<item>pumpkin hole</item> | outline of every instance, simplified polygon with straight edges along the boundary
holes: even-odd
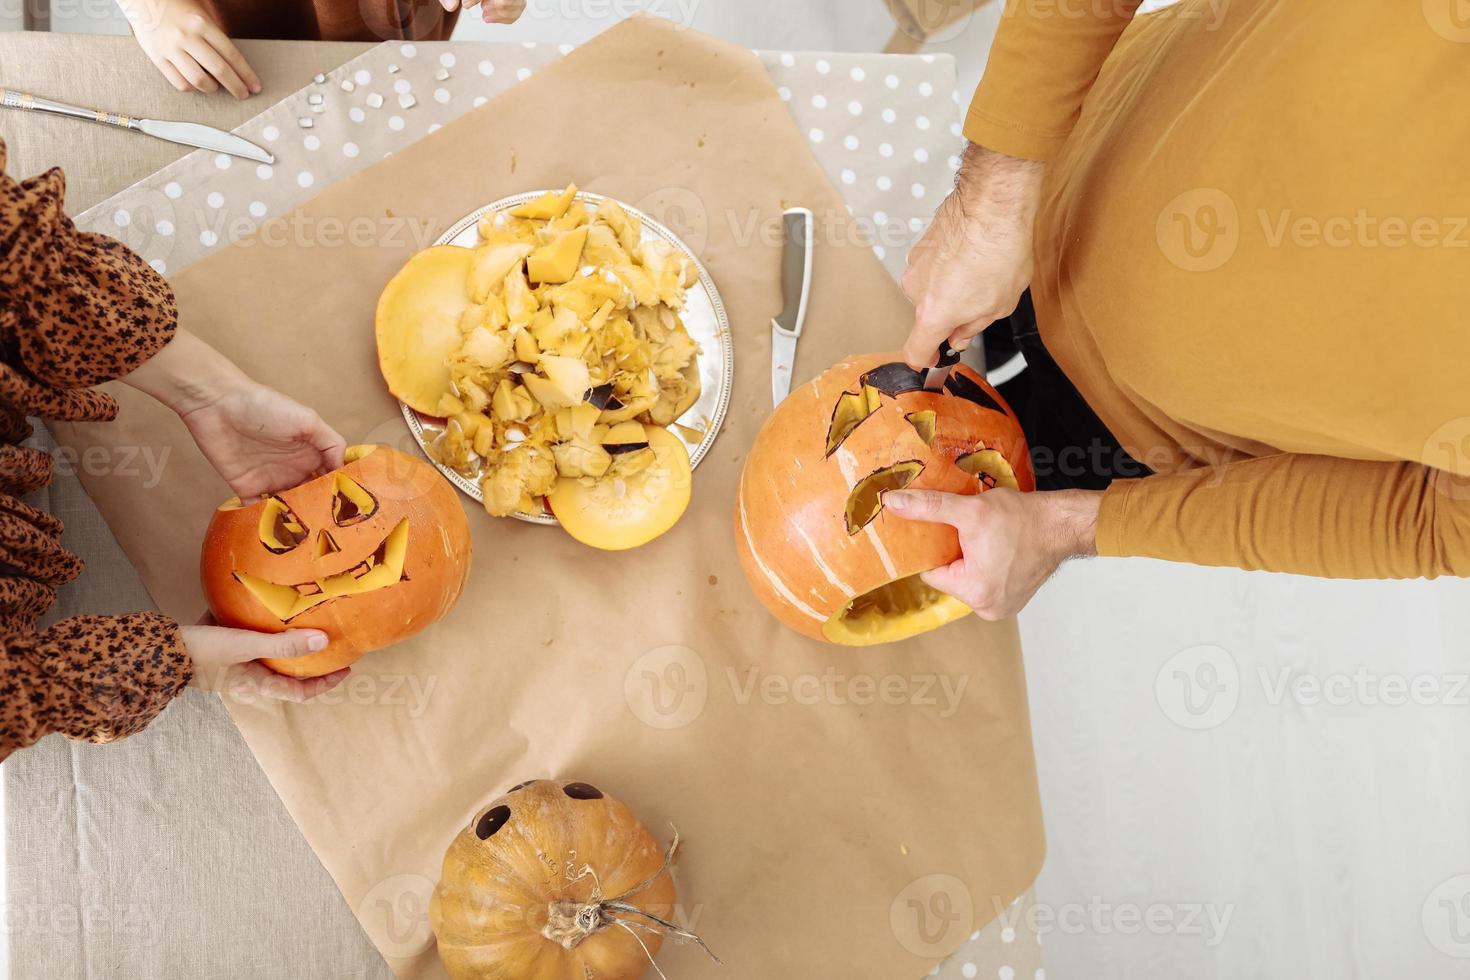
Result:
[[[319,559],[338,553],[341,548],[327,530],[323,529],[317,535],[314,548],[314,558]]]
[[[927,446],[932,446],[935,437],[937,425],[937,413],[931,409],[909,413],[904,417],[910,423]]]
[[[487,840],[502,828],[509,820],[512,812],[508,806],[502,804],[487,811],[477,822],[475,828],[476,836],[481,840]]]
[[[824,625],[823,633],[831,641],[851,645],[864,645],[895,642],[929,631],[967,615],[970,610],[957,600],[929,586],[916,574],[887,584],[854,598]]]
[[[529,786],[538,781],[539,780],[528,780],[517,784],[507,791],[507,795],[517,792]]]
[[[987,449],[970,453],[958,458],[955,463],[961,470],[978,478],[985,490],[1001,487],[1019,491],[1019,484],[1013,468],[1007,459],[997,450]]]
[[[866,386],[871,386],[892,397],[906,393],[923,389],[927,371],[917,371],[902,362],[892,362],[873,369],[862,376],[862,383]]]
[[[285,554],[298,546],[306,539],[308,532],[304,525],[295,515],[284,501],[277,497],[265,497],[259,524],[259,537],[264,547],[276,554]]]
[[[578,782],[566,784],[563,790],[564,794],[572,799],[583,800],[595,800],[603,798],[604,793],[589,784]]]
[[[925,467],[917,459],[900,463],[879,470],[859,481],[850,494],[846,507],[846,522],[849,535],[856,534],[874,520],[883,508],[883,495],[890,491],[902,489],[912,484]]]
[[[333,520],[339,526],[348,526],[370,518],[378,510],[378,502],[373,495],[351,479],[339,473],[335,477],[335,490],[332,505]]]
[[[861,423],[877,411],[881,404],[881,391],[864,383],[857,392],[846,392],[840,396],[834,408],[828,433],[826,454],[829,458]]]
[[[951,394],[971,402],[983,408],[1005,414],[1005,409],[987,390],[974,380],[959,372],[953,372],[946,382],[945,387]]]
[[[294,585],[277,583],[237,570],[233,576],[281,622],[285,623],[324,602],[341,596],[367,593],[405,580],[404,567],[408,544],[409,520],[404,518],[371,555],[348,570],[333,576]]]

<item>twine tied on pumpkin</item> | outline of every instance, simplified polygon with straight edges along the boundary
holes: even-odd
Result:
[[[644,891],[670,870],[680,841],[678,830],[674,827],[672,841],[658,870],[645,880],[615,897],[603,898],[601,882],[591,865],[575,866],[575,851],[570,855],[566,875],[570,883],[589,877],[594,881],[592,895],[587,902],[556,902],[550,906],[548,920],[542,932],[544,937],[570,951],[591,935],[613,926],[624,929],[637,941],[661,979],[668,980],[637,931],[642,930],[676,942],[698,944],[717,964],[722,962],[698,935],[632,904],[629,900]]]

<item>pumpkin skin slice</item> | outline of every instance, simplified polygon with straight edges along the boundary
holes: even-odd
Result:
[[[380,370],[392,394],[418,412],[432,416],[438,415],[441,398],[451,392],[449,362],[464,340],[459,326],[461,318],[471,304],[467,284],[475,259],[475,251],[457,246],[435,246],[413,256],[386,286],[378,302],[375,328]]]
[[[601,550],[618,551],[639,547],[669,531],[683,515],[691,498],[692,474],[688,452],[681,440],[661,427],[644,426],[645,438],[656,459],[644,469],[623,480],[610,475],[588,486],[578,479],[561,478],[546,501],[565,531],[578,541]]]

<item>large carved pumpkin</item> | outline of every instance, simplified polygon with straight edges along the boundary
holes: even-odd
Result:
[[[970,613],[962,603],[925,585],[917,576],[961,557],[957,533],[948,526],[907,521],[883,510],[883,494],[902,487],[973,495],[998,486],[1028,491],[1036,488],[1024,435],[1013,413],[994,389],[966,365],[957,366],[942,392],[923,391],[923,375],[908,368],[895,353],[849,358],[791,394],[767,420],[746,461],[737,496],[735,535],[744,573],[761,602],[786,625],[812,638],[851,646],[895,642],[942,626]]]
[[[202,582],[212,613],[222,625],[268,632],[309,627],[326,631],[331,642],[326,651],[298,658],[264,661],[274,670],[297,677],[318,677],[353,663],[368,652],[399,642],[439,620],[457,600],[469,570],[472,546],[466,516],[454,490],[431,465],[385,446],[350,447],[343,468],[247,506],[234,498],[217,509],[205,537],[201,561]]]
[[[483,809],[449,846],[430,906],[430,923],[437,938],[439,957],[453,980],[637,980],[644,976],[666,933],[694,939],[671,924],[676,891],[664,851],[626,805],[585,783],[538,780],[518,785]]]

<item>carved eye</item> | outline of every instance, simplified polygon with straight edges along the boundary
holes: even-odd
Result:
[[[338,472],[335,478],[335,489],[332,504],[333,522],[338,526],[349,526],[371,518],[377,511],[379,505],[377,499],[359,484]]]
[[[603,792],[588,784],[577,782],[567,784],[563,789],[564,794],[570,798],[578,800],[594,800],[603,798]]]
[[[308,536],[309,530],[282,499],[272,496],[265,499],[259,523],[259,537],[262,545],[274,554],[285,554],[299,546]]]
[[[478,838],[486,841],[508,822],[511,816],[511,811],[509,807],[502,804],[487,811],[476,823],[475,832]]]

